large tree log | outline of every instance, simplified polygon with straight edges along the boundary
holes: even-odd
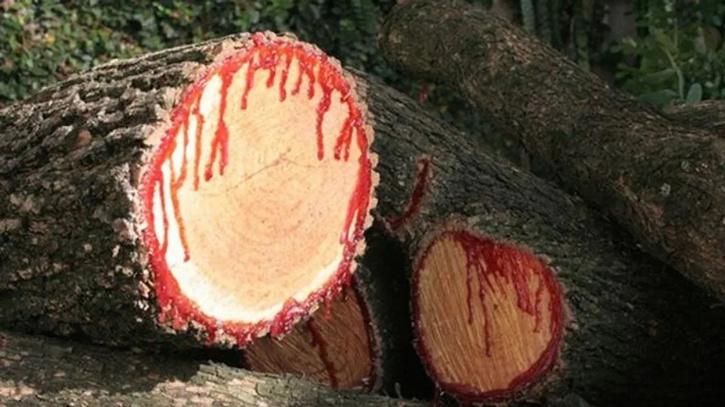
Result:
[[[337,391],[291,376],[278,376],[251,372],[219,364],[159,355],[152,356],[114,350],[37,336],[32,337],[0,330],[0,406],[46,406],[55,405],[112,406],[177,406],[181,402],[190,406],[377,406],[424,406],[424,403],[363,394],[349,391]]]
[[[44,90],[28,100],[0,111],[0,196],[0,252],[0,322],[58,334],[81,334],[108,344],[172,341],[178,345],[208,343],[244,345],[263,334],[281,335],[324,302],[330,302],[348,283],[364,244],[363,233],[372,220],[369,214],[376,175],[371,171],[375,160],[369,150],[373,130],[366,125],[352,84],[337,63],[312,46],[290,38],[261,33],[226,38],[106,64]]]
[[[466,400],[516,399],[537,400],[559,397],[574,392],[597,405],[607,405],[624,401],[646,405],[676,405],[686,403],[718,404],[724,394],[716,373],[725,367],[725,354],[721,338],[724,314],[722,309],[711,309],[709,300],[696,288],[672,270],[638,251],[632,241],[591,211],[578,199],[572,198],[546,182],[496,160],[461,133],[422,111],[419,104],[399,93],[357,75],[358,91],[374,118],[376,137],[373,147],[379,157],[378,207],[374,210],[409,247],[413,257],[421,258],[432,241],[451,228],[511,249],[506,252],[533,261],[528,264],[511,265],[514,273],[529,273],[530,295],[536,295],[536,283],[542,278],[555,281],[540,298],[542,313],[539,331],[535,332],[536,312],[528,312],[507,284],[508,295],[497,295],[478,279],[466,262],[446,265],[441,271],[442,280],[428,285],[438,293],[428,297],[427,303],[449,304],[445,314],[433,316],[437,334],[443,336],[445,348],[438,355],[446,366],[478,365],[477,374],[453,380],[448,372],[438,372],[429,355],[417,342],[429,373],[442,389]],[[489,363],[506,359],[524,350],[533,355],[481,387],[480,377],[497,374]],[[467,272],[472,277],[473,321],[469,326],[465,284]],[[484,307],[489,311],[491,357],[485,353],[485,322],[480,314]],[[479,290],[498,303],[499,311],[477,298]],[[526,364],[539,366],[515,380],[512,370],[524,373]],[[478,392],[461,392],[459,385],[479,386]],[[523,327],[514,333],[501,327],[518,323]],[[470,332],[477,332],[478,342],[465,339]],[[419,276],[426,272],[417,266],[413,273]],[[455,245],[448,251],[460,253]]]
[[[388,60],[405,71],[425,79],[444,81],[460,91],[466,99],[520,137],[527,149],[550,166],[564,185],[605,210],[634,235],[648,252],[669,263],[697,283],[725,299],[725,151],[725,140],[704,129],[674,122],[639,103],[633,98],[611,89],[599,78],[582,70],[559,53],[485,10],[456,0],[413,0],[398,6],[389,16],[381,36],[381,47]]]
[[[386,393],[421,398],[429,398],[432,389],[413,347],[409,307],[408,260],[398,241],[384,234],[381,225],[376,225],[366,232],[367,248],[353,280],[353,286],[347,288],[345,294],[314,314],[306,321],[297,325],[292,332],[279,339],[264,337],[250,344],[244,351],[244,366],[252,370],[274,373],[295,373],[339,389],[363,389],[374,391],[381,389]]]

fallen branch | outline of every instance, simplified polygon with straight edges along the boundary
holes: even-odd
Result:
[[[0,404],[9,406],[90,405],[106,406],[115,405],[176,406],[181,399],[189,406],[261,406],[424,406],[420,402],[395,399],[349,391],[335,391],[300,378],[257,373],[231,368],[220,364],[201,362],[159,355],[153,356],[137,354],[38,336],[27,336],[0,330]]]

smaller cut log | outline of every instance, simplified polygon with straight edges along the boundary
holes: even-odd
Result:
[[[423,406],[423,403],[349,391],[336,391],[300,378],[286,375],[281,376],[251,372],[219,364],[159,355],[152,356],[131,353],[39,336],[28,336],[0,330],[0,406],[67,406],[71,405],[94,406],[177,406],[181,402],[190,406],[319,406]]]
[[[292,373],[338,389],[355,389],[373,392],[381,390],[385,393],[420,398],[430,397],[432,388],[412,345],[412,332],[410,328],[408,259],[399,243],[383,233],[382,225],[376,224],[366,232],[367,250],[361,261],[351,286],[346,289],[341,297],[317,311],[308,320],[301,322],[288,334],[280,338],[264,337],[251,343],[243,352],[244,366],[252,370],[273,373]]]
[[[562,289],[552,269],[529,251],[509,243],[500,243],[480,234],[471,225],[461,222],[440,226],[438,230],[426,237],[426,245],[420,251],[413,269],[412,284],[413,325],[417,336],[417,349],[433,378],[441,388],[463,400],[486,401],[506,400],[537,381],[556,364],[564,333],[564,327],[569,317],[564,308]]]
[[[555,173],[560,184],[602,209],[635,237],[644,250],[672,266],[699,285],[725,300],[725,146],[725,139],[705,128],[671,120],[630,96],[614,90],[594,74],[584,71],[560,53],[482,8],[457,0],[413,0],[400,3],[390,14],[380,35],[382,52],[391,64],[421,79],[445,82],[457,90],[474,107],[485,113],[510,134],[517,136],[533,157],[547,165],[547,172]]]

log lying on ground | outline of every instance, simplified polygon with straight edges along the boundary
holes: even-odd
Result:
[[[713,131],[720,135],[721,137],[725,137],[725,101],[721,100],[708,100],[693,104],[689,104],[673,106],[665,109],[664,114],[670,119],[695,126],[700,126]]]
[[[381,34],[381,46],[387,59],[401,69],[424,79],[444,81],[459,91],[467,100],[519,136],[529,152],[549,165],[563,184],[603,209],[635,236],[648,252],[669,263],[695,282],[725,299],[725,147],[725,140],[704,129],[673,122],[639,103],[631,97],[612,90],[601,79],[583,71],[559,53],[483,9],[455,0],[414,0],[402,4],[391,13]]]
[[[90,336],[98,342],[114,344],[173,341],[178,344],[214,343],[243,345],[264,334],[279,335],[290,330],[293,323],[336,295],[348,283],[356,264],[354,257],[362,251],[376,177],[372,169],[375,158],[369,150],[373,130],[363,120],[364,109],[338,64],[313,47],[289,38],[259,33],[166,50],[131,60],[112,62],[48,88],[28,100],[0,111],[0,194],[0,238],[0,322],[37,331]]]
[[[356,284],[345,289],[342,296],[331,303],[327,309],[321,310],[305,321],[297,325],[290,333],[279,339],[267,336],[254,342],[244,350],[245,367],[251,370],[272,373],[290,373],[300,375],[335,389],[353,389],[373,391],[379,388],[381,375],[378,334],[374,332],[369,309]]]
[[[346,289],[343,296],[317,311],[310,319],[297,325],[290,333],[279,339],[267,337],[254,341],[244,351],[244,366],[252,370],[273,373],[295,373],[335,388],[374,391],[382,390],[386,393],[419,398],[429,397],[432,389],[412,345],[409,308],[408,260],[399,243],[384,234],[381,225],[377,224],[366,232],[366,252],[353,280],[353,286]]]
[[[98,406],[122,405],[149,406],[176,406],[181,401],[190,406],[261,406],[424,406],[422,403],[348,391],[338,391],[291,376],[278,376],[251,372],[222,365],[158,355],[152,356],[136,354],[42,337],[32,337],[0,330],[0,406],[69,405]]]
[[[722,309],[711,309],[708,297],[678,274],[639,252],[633,242],[591,211],[580,200],[570,197],[546,182],[497,161],[462,134],[425,113],[415,101],[358,74],[357,89],[374,118],[376,137],[373,147],[379,157],[376,217],[388,219],[388,224],[419,260],[427,250],[440,267],[416,266],[418,304],[415,311],[431,314],[417,316],[418,344],[429,373],[442,390],[464,400],[522,399],[536,401],[576,393],[596,405],[608,405],[624,401],[642,405],[717,404],[722,400],[723,389],[716,373],[725,368],[725,355],[722,341],[724,314]],[[439,342],[427,342],[431,335],[438,335]],[[432,310],[421,311],[426,303]],[[486,272],[483,262],[491,262]],[[437,349],[421,349],[432,344]]]

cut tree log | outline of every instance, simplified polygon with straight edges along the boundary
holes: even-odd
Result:
[[[111,62],[46,89],[28,100],[0,110],[0,195],[8,198],[0,201],[0,322],[58,334],[82,334],[107,344],[172,341],[181,345],[203,343],[244,345],[263,334],[281,335],[325,301],[330,302],[349,281],[364,245],[363,233],[372,221],[368,211],[373,205],[375,157],[369,150],[373,130],[363,120],[365,106],[359,103],[352,84],[337,63],[312,46],[286,37],[257,33],[167,50],[130,60]]]
[[[304,322],[298,324],[290,333],[279,339],[268,336],[253,342],[244,351],[245,366],[250,370],[271,373],[288,373],[300,375],[335,389],[351,389],[374,391],[380,387],[381,380],[381,368],[378,333],[374,331],[374,320],[370,316],[370,312],[357,283],[344,291],[342,296],[334,301],[324,310],[320,310]]]
[[[417,345],[428,372],[442,390],[466,401],[517,400],[539,401],[577,393],[595,405],[609,405],[626,401],[637,405],[720,404],[724,391],[716,373],[725,368],[725,349],[722,342],[724,310],[711,308],[710,299],[673,270],[641,253],[630,239],[587,208],[581,200],[568,196],[547,182],[498,161],[463,134],[424,112],[417,102],[356,73],[357,91],[373,116],[376,137],[372,147],[379,157],[376,217],[387,220],[388,226],[418,260],[414,269],[414,316],[418,336]],[[439,266],[430,268],[423,259],[433,259]],[[437,334],[439,342],[427,340]],[[491,266],[484,271],[484,261]]]
[[[338,391],[294,377],[256,373],[219,364],[161,355],[142,355],[39,336],[33,337],[4,331],[0,331],[0,406],[66,406],[70,405],[95,406],[178,406],[180,402],[189,406],[364,406],[425,406],[425,403],[346,391]]]
[[[381,34],[381,47],[384,55],[395,66],[422,79],[446,82],[461,93],[472,105],[486,113],[512,134],[518,135],[528,151],[547,164],[565,186],[606,211],[632,234],[645,250],[673,266],[695,282],[725,299],[725,147],[725,139],[703,128],[674,122],[626,95],[611,89],[593,74],[585,72],[556,51],[481,8],[454,0],[411,0],[400,5],[391,12]]]
[[[700,126],[711,130],[725,138],[725,101],[721,100],[708,100],[692,104],[677,105],[665,109],[664,114],[670,119],[696,126]]]
[[[432,389],[413,347],[409,308],[408,260],[399,243],[385,234],[381,225],[377,222],[366,234],[366,251],[355,274],[353,286],[346,289],[344,296],[335,300],[329,306],[318,310],[308,321],[298,324],[292,332],[279,339],[265,337],[251,343],[244,351],[244,366],[252,370],[274,373],[294,373],[338,389],[360,389],[417,398],[429,398]]]

